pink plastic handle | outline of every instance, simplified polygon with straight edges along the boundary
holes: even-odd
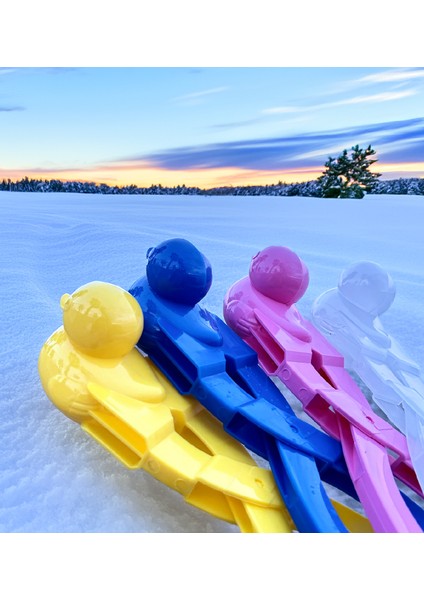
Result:
[[[227,322],[258,354],[260,364],[269,375],[277,376],[301,402],[305,411],[328,433],[341,441],[347,465],[358,495],[375,530],[379,532],[422,532],[404,502],[394,479],[394,475],[419,494],[423,495],[412,466],[405,437],[372,411],[366,398],[344,368],[343,358],[308,320],[303,318],[293,303],[301,297],[307,288],[309,278],[307,268],[298,256],[287,248],[273,246],[265,249],[252,259],[249,276],[234,284],[227,293],[224,303],[224,317]]]

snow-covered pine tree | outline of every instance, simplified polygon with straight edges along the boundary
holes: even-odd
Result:
[[[377,154],[369,145],[365,150],[356,145],[351,148],[350,155],[346,149],[336,158],[329,157],[325,164],[326,170],[318,180],[321,183],[324,197],[357,198],[362,198],[365,191],[371,191],[373,185],[382,174],[370,172],[370,166],[375,163],[378,159],[369,158]]]

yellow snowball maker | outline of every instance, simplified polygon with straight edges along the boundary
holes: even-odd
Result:
[[[282,501],[270,471],[258,466],[242,445],[225,433],[220,423],[193,398],[183,397],[154,365],[134,347],[143,330],[143,315],[138,303],[128,292],[114,285],[101,282],[92,282],[61,298],[63,324],[44,344],[39,357],[39,373],[44,390],[53,403],[67,416],[81,425],[83,429],[130,469],[143,468],[165,484],[181,493],[189,503],[219,518],[237,524],[242,532],[292,532],[294,525]],[[341,517],[352,532],[372,532],[368,520],[341,504],[334,503]]]

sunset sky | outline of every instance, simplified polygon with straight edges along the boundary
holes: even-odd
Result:
[[[104,182],[110,185],[134,184],[145,187],[153,184],[209,187],[221,185],[260,184],[311,180],[321,174],[326,159],[355,144],[374,147],[379,155],[376,169],[387,179],[401,177],[424,177],[424,68],[285,67],[279,68],[224,67],[189,68],[183,67],[103,68],[28,68],[0,67],[0,178],[16,180],[26,176],[37,178]]]

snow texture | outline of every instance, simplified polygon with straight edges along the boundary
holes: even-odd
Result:
[[[0,283],[1,287],[0,362],[0,532],[235,532],[239,529],[186,504],[181,496],[142,471],[128,471],[52,405],[44,393],[38,377],[37,362],[42,344],[61,323],[60,296],[94,280],[108,281],[127,289],[144,273],[146,249],[172,237],[184,237],[196,245],[211,261],[214,277],[212,287],[203,305],[221,317],[224,293],[233,282],[246,275],[251,257],[267,245],[286,245],[299,254],[310,269],[310,286],[296,306],[310,319],[312,302],[320,293],[336,285],[340,272],[353,261],[374,260],[390,272],[397,286],[397,296],[390,310],[382,316],[382,322],[420,367],[424,368],[424,238],[422,231],[424,204],[421,196],[369,195],[360,200],[287,197],[106,196],[80,194],[0,192]],[[300,410],[291,396],[287,395],[300,415]]]

